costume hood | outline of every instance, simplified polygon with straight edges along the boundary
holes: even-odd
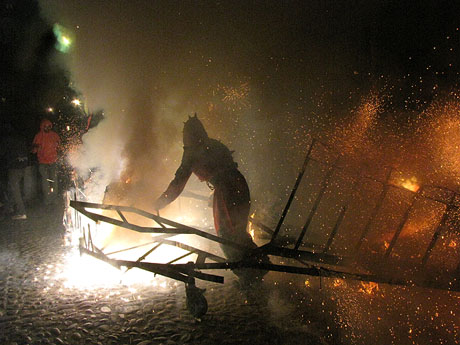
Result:
[[[43,119],[40,124],[40,130],[43,131],[46,126],[51,126],[52,129],[52,124],[50,120],[46,119]]]
[[[186,147],[191,146],[195,146],[203,142],[209,138],[207,133],[202,123],[198,118],[196,114],[194,116],[189,118],[184,124],[183,137],[184,146]]]

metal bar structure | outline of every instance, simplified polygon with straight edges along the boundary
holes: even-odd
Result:
[[[391,175],[392,170],[390,169],[387,173],[385,181],[383,184],[383,188],[380,194],[376,204],[372,211],[371,215],[369,218],[355,247],[355,252],[358,252],[370,229],[373,223],[381,208],[386,197],[390,187],[389,182]]]
[[[404,213],[402,218],[396,231],[394,234],[384,255],[384,259],[388,259],[397,241],[409,218],[411,211],[412,211],[417,200],[417,195],[416,193],[413,197],[411,202],[409,206]]]
[[[435,231],[424,255],[422,259],[422,268],[424,268],[430,256],[432,251],[438,240],[441,232],[445,227],[448,220],[450,214],[452,210],[452,206],[448,205],[449,206],[446,206],[441,219]],[[452,198],[451,196],[451,200],[452,202]]]
[[[307,153],[306,157],[302,166],[301,170],[298,175],[292,191],[285,207],[277,225],[272,236],[271,242],[273,242],[276,238],[279,232],[285,218],[289,210],[291,204],[293,200],[304,174],[309,161],[312,150],[315,144],[315,139],[313,139],[312,143],[311,143]]]
[[[323,252],[326,253],[328,252],[336,235],[344,217],[347,209],[347,206],[344,206],[342,207],[335,225],[327,242],[324,248]]]
[[[341,209],[335,225],[327,242],[324,248],[324,253],[328,252],[337,234],[349,205],[351,202],[356,193],[357,188],[360,180],[360,174],[358,174],[354,179],[350,193]]]
[[[296,250],[299,248],[302,243],[304,237],[311,223],[311,222],[317,211],[317,209],[326,190],[328,186],[331,177],[334,171],[334,166],[333,166],[331,167],[330,167],[325,176],[322,182],[320,191],[319,192],[317,196],[314,204],[309,214],[305,223],[297,240],[294,249]]]
[[[248,268],[314,276],[330,277],[389,284],[391,285],[420,286],[431,288],[441,288],[432,283],[424,281],[417,282],[410,278],[404,279],[389,279],[386,277],[366,273],[352,272],[325,267],[317,264],[319,262],[332,266],[338,263],[331,261],[332,256],[320,255],[319,258],[312,253],[310,257],[302,257],[307,261],[301,266],[285,265],[259,262],[250,256],[244,259],[237,261],[228,261],[223,258],[213,257],[215,262],[205,262],[201,260],[184,264],[173,264],[181,257],[190,255],[192,251],[197,249],[190,246],[184,247],[191,251],[167,263],[158,263],[144,262],[142,257],[135,261],[114,259],[105,254],[92,243],[88,248],[88,242],[81,245],[80,250],[84,253],[106,262],[116,267],[139,268],[177,280],[188,283],[195,278],[217,283],[224,283],[224,278],[217,275],[204,273],[199,270],[228,270]],[[295,250],[286,248],[272,247],[269,242],[266,246],[259,247],[258,250],[269,255],[295,259],[303,255]],[[456,291],[460,291],[460,287],[453,286],[449,290]],[[173,241],[165,240],[170,242],[165,244],[174,245]],[[163,243],[163,241],[156,245],[153,250]],[[310,263],[315,260],[315,264]]]
[[[182,224],[170,220],[147,212],[133,207],[91,203],[72,200],[70,202],[70,206],[76,209],[80,214],[84,215],[95,222],[104,222],[121,227],[142,233],[180,234],[185,234],[196,235],[234,248],[245,252],[248,248],[234,242]],[[104,215],[89,211],[88,209],[113,210],[117,212],[125,212],[137,214],[146,218],[153,220],[159,224],[165,224],[171,226],[171,228],[144,227],[133,224],[127,221],[125,217],[121,221]]]
[[[411,200],[400,218],[389,244],[384,253],[370,253],[384,266],[389,264],[385,261],[391,256],[403,235],[408,224],[420,206],[419,200],[443,205],[444,210],[436,227],[418,266],[424,271],[443,232],[450,232],[447,225],[456,215],[459,207],[456,203],[460,197],[455,191],[435,186],[425,186],[414,191],[409,190],[391,179],[396,168],[387,169],[383,179],[359,173],[339,164],[340,154],[329,152],[335,157],[332,161],[315,156],[322,151],[316,149],[319,144],[323,150],[332,151],[330,147],[317,140],[312,140],[293,188],[274,230],[259,220],[251,217],[250,221],[271,237],[268,242],[255,249],[250,249],[230,240],[209,233],[133,207],[101,204],[71,200],[70,205],[75,211],[73,224],[81,230],[80,251],[117,267],[139,268],[186,283],[187,293],[202,294],[195,286],[195,279],[219,283],[224,283],[224,278],[218,275],[202,272],[203,270],[254,269],[324,277],[333,277],[397,285],[414,286],[460,291],[460,284],[456,276],[440,280],[431,281],[419,276],[405,272],[393,275],[399,266],[392,266],[391,273],[374,270],[372,266],[349,264],[352,258],[356,264],[357,253],[363,251],[363,243],[372,243],[371,232],[381,242],[379,231],[383,225],[377,221],[386,218],[382,215],[389,200],[398,197],[398,192],[410,193]],[[122,260],[112,257],[121,251],[106,253],[93,242],[91,224],[83,225],[82,216],[96,223],[103,222],[133,231],[152,234],[152,238],[146,245],[153,246],[136,260]],[[304,224],[299,230],[299,235],[296,240],[280,240],[283,225],[293,204],[304,196],[299,195],[299,187],[308,169],[319,164],[326,172],[319,182],[319,191],[307,198],[314,201]],[[324,212],[323,204],[327,204],[327,197],[334,197],[334,191],[324,195],[334,178],[339,179],[339,175],[346,176],[352,181],[352,186],[348,195],[341,199],[343,190],[335,191],[338,200],[343,200],[335,205],[338,216],[333,221],[320,227],[314,225],[314,220],[321,217]],[[337,235],[342,232],[342,240],[346,234],[347,229],[344,223],[347,218],[353,219],[356,207],[367,210],[362,229],[351,229],[359,235],[354,243],[346,244],[352,249],[351,258],[333,251],[332,243],[337,241]],[[241,260],[232,261],[172,238],[177,235],[192,235],[216,245],[225,245],[246,253]],[[181,248],[186,252],[165,263],[146,262],[149,255],[160,247],[166,245]],[[360,192],[360,186],[365,185],[368,180],[380,186],[376,192],[372,194],[373,202],[357,204],[355,198]],[[259,260],[262,256],[278,257],[284,259],[290,259],[300,265],[286,264],[275,264]],[[134,214],[152,222],[158,226],[140,226],[129,221],[128,214]],[[324,243],[318,243],[318,231],[328,231]],[[190,258],[189,263],[183,264],[177,262],[185,258]],[[400,199],[395,205],[404,204]],[[125,250],[141,247],[136,245]],[[199,197],[204,202],[209,198]],[[189,197],[194,197],[194,193],[190,193]],[[460,272],[460,263],[457,271]]]

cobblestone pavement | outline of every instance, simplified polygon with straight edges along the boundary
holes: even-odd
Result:
[[[46,208],[36,205],[29,208],[28,219],[14,221],[4,217],[0,219],[0,344],[134,344],[138,345],[159,344],[281,344],[361,345],[368,344],[458,344],[460,339],[459,306],[460,294],[446,291],[373,284],[357,281],[311,277],[270,272],[266,275],[264,283],[252,290],[241,289],[233,273],[219,271],[214,273],[224,274],[225,284],[207,283],[197,279],[197,287],[204,288],[209,307],[207,314],[200,320],[194,319],[185,307],[185,285],[160,276],[157,284],[122,285],[119,281],[90,290],[70,285],[61,272],[74,272],[73,268],[69,270],[67,259],[74,256],[78,267],[88,256],[80,257],[76,248],[66,245],[62,221],[63,207]],[[83,281],[91,279],[85,279],[90,272],[84,271]]]
[[[288,286],[279,285],[273,272],[267,275],[267,281],[255,291],[245,291],[240,289],[232,273],[225,273],[226,281],[224,285],[199,282],[198,286],[207,288],[205,295],[209,305],[208,313],[200,320],[194,319],[185,308],[185,290],[183,284],[167,280],[168,288],[164,289],[142,286],[135,291],[118,283],[109,289],[83,290],[65,287],[63,281],[53,277],[54,270],[62,265],[66,252],[70,250],[63,241],[62,208],[49,208],[36,205],[30,208],[27,220],[10,220],[4,217],[0,222],[0,344],[196,344],[332,344],[334,335],[324,318],[318,317],[316,307],[305,304],[309,296],[295,296]]]

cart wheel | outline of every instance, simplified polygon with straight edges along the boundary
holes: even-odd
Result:
[[[206,290],[198,288],[193,284],[186,284],[186,304],[189,311],[195,318],[199,318],[206,314],[208,307],[207,301],[203,294]]]

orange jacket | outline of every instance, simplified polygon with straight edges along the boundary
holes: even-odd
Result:
[[[55,132],[51,130],[45,133],[44,126],[52,126],[51,122],[47,119],[43,119],[40,125],[40,131],[35,136],[33,142],[34,147],[33,152],[37,154],[38,162],[41,164],[51,164],[56,162],[58,157],[58,148],[60,143],[60,139],[59,135]]]

